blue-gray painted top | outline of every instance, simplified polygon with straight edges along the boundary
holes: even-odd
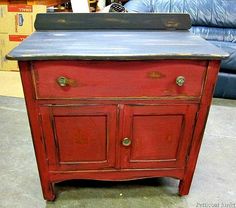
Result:
[[[102,14],[105,22],[102,19],[100,14],[98,24],[92,23],[90,28],[86,23],[85,17],[89,19],[89,14],[84,15],[80,14],[75,15],[71,14],[68,16],[64,14],[62,16],[58,15],[39,15],[36,21],[36,27],[37,31],[27,38],[17,47],[10,52],[7,56],[8,59],[15,60],[66,60],[70,59],[87,60],[145,60],[168,59],[220,59],[228,57],[227,53],[199,37],[192,34],[185,28],[178,27],[186,20],[177,22],[173,20],[173,16],[168,15],[169,23],[163,28],[163,21],[156,23],[156,19],[160,16],[154,14],[150,15],[146,14],[135,14],[138,22],[132,23],[133,19],[132,14],[122,14],[116,15],[106,14]],[[142,19],[150,25],[141,24]],[[115,27],[112,27],[111,21],[116,22]],[[44,24],[47,17],[50,24]],[[78,23],[80,15],[83,23]],[[120,18],[122,19],[121,24],[118,24]],[[131,28],[130,30],[128,26],[134,24]],[[92,15],[95,21],[96,16]],[[164,20],[167,18],[161,16]],[[125,22],[125,16],[128,21]],[[110,23],[105,23],[108,22],[110,17]],[[98,28],[100,23],[101,29]],[[53,17],[51,21],[50,16]]]

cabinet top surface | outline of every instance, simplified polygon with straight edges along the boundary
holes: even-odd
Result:
[[[219,59],[226,58],[229,54],[225,52],[199,37],[186,30],[177,30],[173,31],[152,29],[138,29],[138,27],[131,29],[124,28],[120,29],[111,29],[107,28],[97,29],[93,24],[93,28],[88,28],[84,29],[75,27],[81,27],[81,25],[74,25],[74,15],[71,18],[71,22],[72,29],[57,28],[53,30],[43,29],[37,31],[27,38],[17,47],[10,52],[7,56],[8,59],[15,60],[57,60],[61,59],[66,60],[74,59],[83,60],[144,60],[167,59]],[[62,19],[55,18],[55,24],[59,20],[63,23],[63,16]],[[153,22],[154,16],[150,16],[150,26]],[[64,19],[68,27],[68,15]],[[108,23],[112,18],[107,19],[103,17]],[[111,20],[118,20],[118,17],[115,17]],[[134,16],[128,15],[132,18],[136,18]],[[133,24],[129,23],[127,27]],[[96,15],[94,18],[98,19]],[[145,18],[148,16],[142,16]]]

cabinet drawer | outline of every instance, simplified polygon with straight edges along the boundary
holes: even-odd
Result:
[[[57,99],[80,98],[120,98],[173,97],[185,98],[190,97],[200,97],[202,89],[204,83],[207,61],[177,60],[163,60],[159,61],[35,61],[32,65],[32,74],[35,86],[36,95],[38,99]],[[177,85],[176,81],[180,81]]]

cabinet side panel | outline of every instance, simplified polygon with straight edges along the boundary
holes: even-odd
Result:
[[[56,197],[55,196],[52,184],[50,180],[48,169],[47,159],[45,151],[45,144],[44,144],[41,132],[40,119],[37,102],[35,99],[35,94],[33,86],[32,79],[30,71],[31,70],[30,63],[31,62],[19,62],[20,71],[25,98],[27,110],[29,120],[31,131],[34,147],[40,178],[43,194],[45,199],[48,200],[52,200]]]
[[[207,120],[210,107],[216,82],[217,76],[219,69],[220,65],[220,61],[210,61],[208,66],[207,71],[206,79],[203,91],[203,93],[198,114],[198,118],[196,122],[195,129],[191,146],[188,159],[184,177],[180,182],[179,189],[179,194],[182,195],[186,195],[190,192],[189,191],[193,177],[194,172],[196,167],[198,157],[201,145],[205,127]]]

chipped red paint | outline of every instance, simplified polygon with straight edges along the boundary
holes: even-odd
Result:
[[[219,61],[162,60],[154,61],[49,61],[19,62],[20,69],[32,135],[44,198],[48,200],[55,200],[53,184],[64,180],[75,179],[120,180],[126,180],[151,177],[172,177],[180,180],[179,194],[184,195],[188,194],[195,168],[215,84],[219,67]],[[58,76],[68,77],[76,81],[77,85],[73,86],[60,86],[57,82]],[[185,76],[186,81],[182,87],[176,85],[176,79],[178,75]],[[132,142],[126,146],[122,145],[123,138],[127,138]],[[150,78],[150,73],[155,76]]]

